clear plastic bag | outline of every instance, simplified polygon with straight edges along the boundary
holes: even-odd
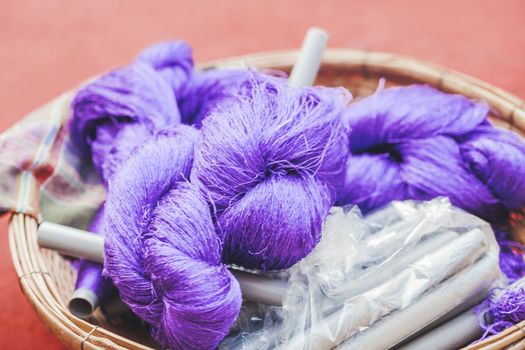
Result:
[[[356,208],[334,208],[326,221],[321,242],[308,256],[289,270],[288,288],[282,307],[243,308],[242,319],[245,323],[234,330],[221,346],[225,349],[331,349],[338,346],[343,349],[384,349],[392,347],[444,318],[449,318],[483,300],[501,275],[498,265],[498,247],[490,225],[478,218],[452,206],[447,199],[440,198],[425,202],[396,202],[363,218]]]

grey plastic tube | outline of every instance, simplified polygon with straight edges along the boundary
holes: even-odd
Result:
[[[399,348],[403,350],[434,349],[439,350],[456,349],[466,345],[475,340],[480,338],[483,332],[478,323],[478,320],[474,310],[472,309],[457,316],[451,320],[425,333]],[[525,278],[521,278],[506,288],[494,290],[493,295],[497,298],[508,289],[521,288],[525,286]]]
[[[480,297],[487,297],[492,283],[501,276],[497,259],[492,256],[487,255],[469,267],[463,270],[429,293],[423,296],[418,302],[403,310],[399,310],[388,317],[386,317],[371,327],[353,337],[337,348],[338,350],[365,349],[369,350],[390,349],[421,329],[424,325],[429,324],[454,309],[466,303],[472,303],[473,300],[478,301]]]
[[[38,243],[41,247],[51,249],[73,257],[82,258],[103,264],[104,258],[104,244],[103,237],[89,232],[66,226],[48,222],[44,222],[40,224],[38,231]],[[238,281],[242,292],[243,298],[247,300],[275,306],[280,306],[282,303],[282,299],[287,289],[287,281],[278,279],[274,279],[242,271],[237,271],[232,269],[231,271]]]
[[[78,229],[62,225],[49,222],[44,222],[39,225],[38,232],[38,244],[42,247],[52,249],[73,257],[82,258],[99,263],[104,263],[104,241],[102,236]]]
[[[323,53],[328,41],[328,33],[319,28],[313,27],[308,30],[308,31],[305,37],[298,57],[294,65],[289,78],[289,84],[296,87],[307,86],[313,85],[321,63]]]
[[[488,244],[482,231],[474,229],[451,241],[435,251],[423,257],[418,261],[408,266],[401,272],[388,281],[350,300],[339,310],[314,326],[307,331],[291,339],[280,347],[280,349],[301,349],[305,343],[312,349],[331,349],[341,343],[364,327],[368,327],[385,316],[399,309],[406,308],[419,303],[415,301],[424,296],[426,291],[447,278],[455,275],[467,266],[478,259],[488,251]],[[442,311],[442,305],[438,304],[431,306],[436,310]],[[411,321],[424,326],[420,319],[416,318]],[[407,293],[398,294],[403,288],[407,290]],[[414,283],[408,290],[406,283]],[[369,349],[369,347],[363,346],[355,349]],[[443,268],[436,269],[436,265]],[[368,329],[374,329],[373,325]]]
[[[400,254],[393,259],[387,261],[373,270],[335,290],[324,293],[337,300],[345,299],[347,300],[352,297],[361,294],[390,279],[409,265],[419,260],[428,254],[437,250],[444,245],[458,237],[458,233],[451,231],[439,233],[415,246],[414,248]]]
[[[447,322],[437,327],[406,344],[398,348],[400,350],[424,350],[428,349],[439,350],[451,350],[458,349],[481,337],[482,331],[477,322],[477,318],[473,309],[470,309]]]
[[[99,305],[99,299],[97,295],[91,290],[87,288],[77,288],[74,292],[68,302],[68,308],[71,312],[74,315],[81,318],[86,318],[90,316],[96,309]]]

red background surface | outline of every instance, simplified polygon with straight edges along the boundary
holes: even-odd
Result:
[[[173,38],[184,38],[193,46],[196,62],[265,50],[289,49],[299,46],[306,28],[312,25],[324,27],[331,33],[330,46],[361,48],[402,53],[438,63],[480,78],[525,98],[525,0],[443,0],[431,1],[409,0],[343,0],[339,1],[305,0],[290,1],[282,0],[159,1],[103,0],[83,1],[51,0],[42,1],[0,0],[0,132],[27,113],[88,77],[130,61],[142,47],[158,41]],[[63,349],[62,345],[42,326],[20,290],[9,255],[6,230],[7,222],[5,218],[0,221],[0,349]]]

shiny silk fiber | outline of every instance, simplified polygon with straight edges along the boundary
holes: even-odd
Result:
[[[220,244],[216,236],[206,202],[183,179],[188,177],[193,157],[193,144],[198,130],[190,126],[180,127],[177,132],[167,130],[183,122],[198,125],[216,104],[229,98],[228,91],[238,84],[245,73],[239,70],[212,70],[204,72],[194,71],[190,48],[184,42],[167,42],[146,49],[132,64],[105,74],[80,90],[73,102],[73,117],[70,127],[73,140],[86,156],[90,157],[108,193],[105,206],[94,219],[92,226],[98,233],[106,235],[106,274],[115,284],[124,300],[138,316],[152,325],[154,338],[161,344],[173,348],[186,348],[193,343],[196,348],[214,348],[227,332],[240,307],[241,297],[237,283],[220,263]],[[111,291],[106,280],[101,277],[102,266],[82,260],[76,287],[88,287],[103,301]],[[162,178],[139,179],[130,177],[121,180],[126,186],[109,185],[130,157],[152,152],[165,152],[162,165],[150,161],[159,159],[155,154],[139,161],[142,165],[135,175],[164,170]],[[130,200],[141,193],[153,191],[152,186],[140,187],[156,179],[169,182],[158,183],[155,197],[140,197],[145,201],[138,204]],[[181,253],[167,256],[165,236],[177,241]],[[161,209],[174,203],[169,199],[175,196],[188,205],[175,212]],[[134,211],[134,216],[122,212],[120,201],[128,186],[137,191],[128,193],[123,207]],[[178,230],[170,226],[169,215],[179,215],[177,220],[184,220]],[[129,229],[135,225],[143,225],[147,217],[151,226],[143,231]],[[114,221],[119,212],[127,227],[125,231]],[[180,181],[175,188],[171,188],[173,177]],[[180,288],[174,292],[170,279]],[[138,151],[145,144],[151,145],[146,150]],[[154,235],[159,240],[141,238]],[[112,187],[117,189],[115,195],[110,195]],[[187,275],[188,269],[193,269],[193,275]],[[200,247],[198,251],[191,251],[191,247]],[[170,264],[166,264],[166,257],[172,259]],[[189,245],[184,250],[183,242]],[[209,263],[212,267],[203,270]],[[131,203],[139,206],[130,208]],[[147,258],[142,254],[147,250]],[[129,276],[137,277],[130,281]]]
[[[155,46],[144,51],[135,62],[125,67],[111,71],[87,85],[78,92],[72,104],[73,114],[70,126],[72,138],[83,154],[89,155],[106,189],[109,180],[137,145],[150,138],[155,130],[180,121],[180,117],[173,88],[178,88],[188,80],[193,66],[190,47],[181,42],[172,42]],[[110,281],[102,276],[102,265],[81,259],[75,288],[89,288],[97,297],[99,303],[104,303],[116,292]],[[90,230],[104,236],[104,209],[102,205],[92,222]]]
[[[345,171],[344,164],[348,151],[346,131],[342,126],[340,119],[350,99],[350,94],[343,89],[323,88],[295,88],[288,85],[286,80],[262,75],[255,75],[241,87],[237,102],[218,106],[203,123],[191,179],[200,189],[212,208],[217,231],[224,243],[223,257],[226,262],[256,269],[269,270],[288,268],[304,257],[313,249],[320,239],[322,226],[330,208],[334,204],[336,189],[341,186]]]
[[[136,151],[120,169],[110,184],[106,204],[105,269],[119,290],[122,298],[134,313],[152,326],[152,335],[161,346],[176,349],[214,349],[226,335],[239,312],[242,300],[238,283],[220,260],[220,241],[216,234],[208,206],[197,189],[187,181],[193,161],[193,145],[198,133],[195,129],[187,126],[180,126],[159,135]]]
[[[353,104],[345,117],[350,129],[350,155],[347,160],[346,183],[343,190],[338,193],[338,204],[356,203],[365,212],[380,207],[393,200],[415,199],[426,200],[439,196],[447,196],[453,204],[494,224],[502,223],[511,211],[521,208],[525,203],[525,145],[515,133],[494,127],[487,120],[488,106],[484,103],[472,101],[463,96],[446,94],[428,86],[414,85],[382,90]]]

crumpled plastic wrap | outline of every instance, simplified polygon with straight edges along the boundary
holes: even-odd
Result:
[[[282,274],[288,276],[288,289],[281,307],[272,307],[256,304],[245,304],[235,326],[229,336],[221,345],[222,349],[364,349],[388,349],[482,301],[502,277],[498,264],[499,249],[490,225],[478,218],[452,206],[446,198],[438,198],[427,202],[396,202],[363,218],[357,208],[334,207],[324,226],[322,240],[307,257]]]

